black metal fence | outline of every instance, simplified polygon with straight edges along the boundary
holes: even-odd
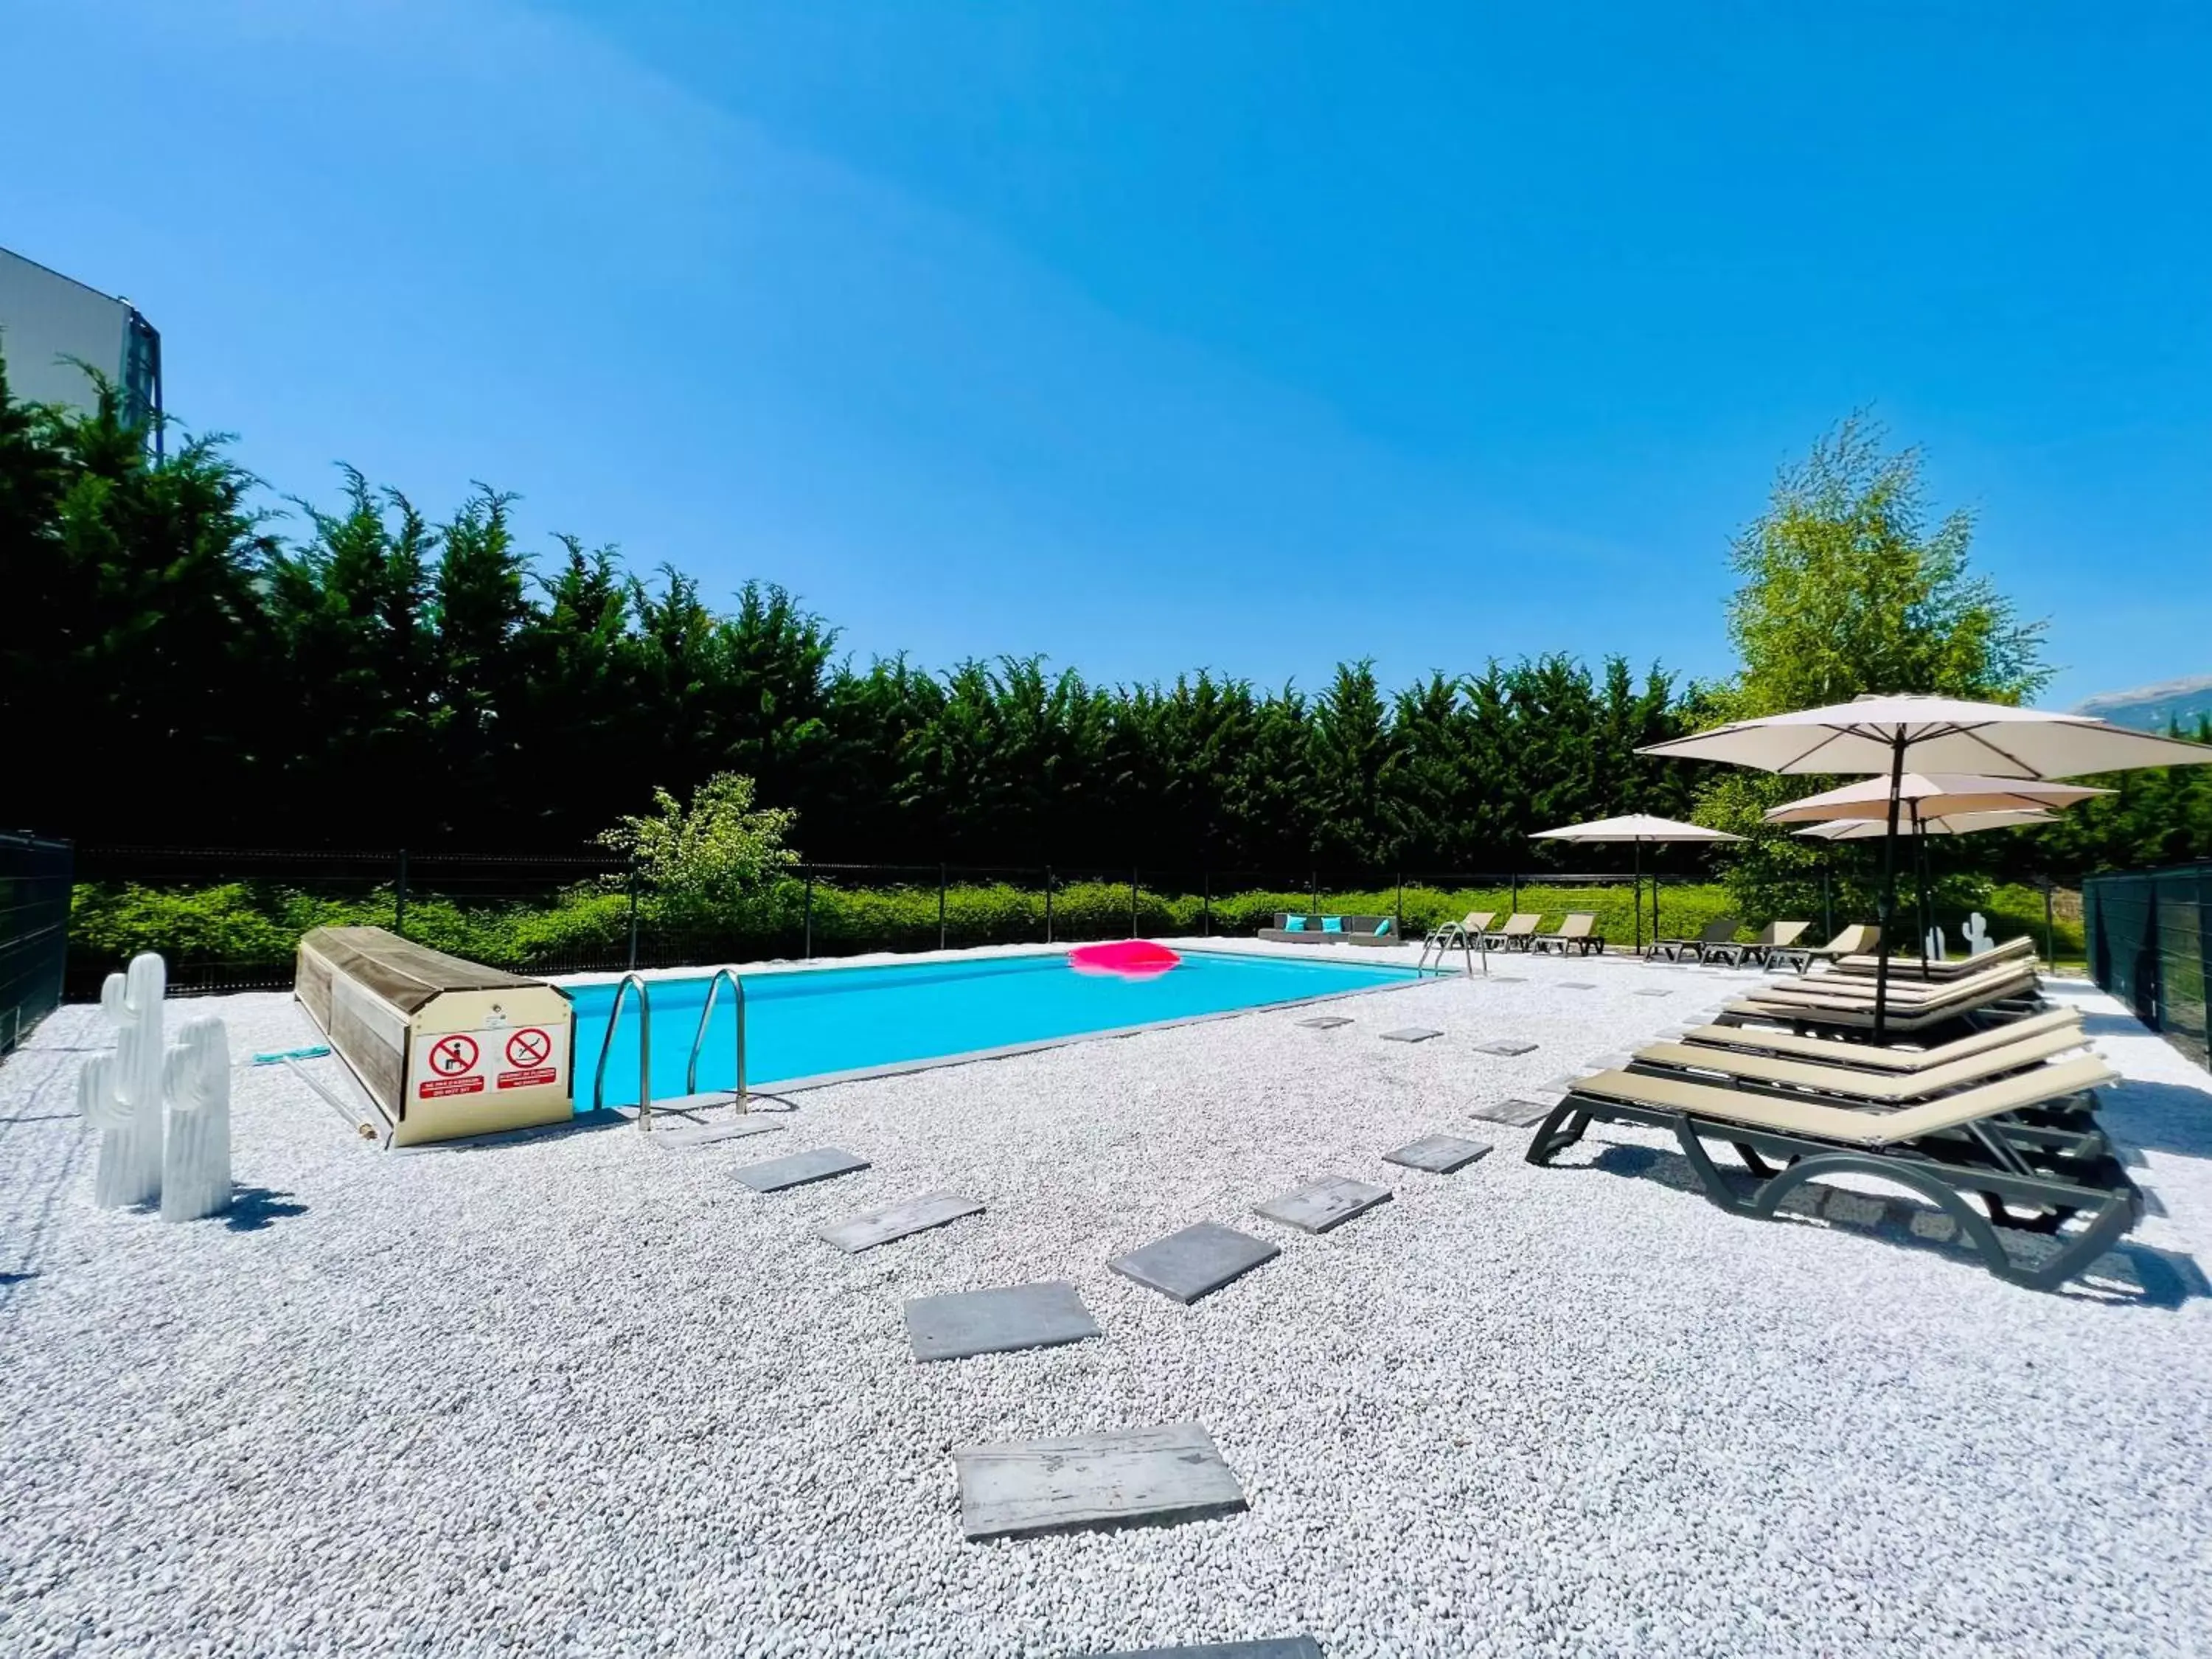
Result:
[[[2136,1014],[2200,1065],[2212,1066],[2212,1033],[2208,1033],[2207,984],[2212,978],[2212,861],[2159,870],[2092,877],[2082,886],[2090,971],[2100,986],[2130,1006]]]
[[[656,903],[618,859],[590,852],[515,856],[434,852],[87,848],[77,853],[78,906],[66,981],[69,996],[88,996],[135,948],[162,951],[173,988],[204,992],[289,988],[296,939],[310,927],[336,921],[386,926],[425,944],[490,964],[548,975],[741,960],[1164,934],[1248,934],[1275,909],[1337,907],[1395,915],[1401,932],[1437,919],[1442,893],[1466,909],[1476,902],[1519,908],[1524,886],[1580,890],[1573,908],[1595,908],[1606,930],[1624,943],[1649,930],[1654,877],[1643,876],[1644,904],[1633,905],[1629,872],[1030,868],[920,865],[803,864],[745,902],[707,918]],[[1673,897],[1662,901],[1667,931],[1695,930],[1707,917]]]
[[[64,993],[72,884],[72,848],[69,842],[12,834],[0,834],[0,1054],[12,1051],[35,1024],[58,1005]]]

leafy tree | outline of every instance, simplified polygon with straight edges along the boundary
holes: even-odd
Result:
[[[737,773],[719,773],[699,784],[688,805],[665,789],[654,789],[653,813],[625,817],[599,836],[599,844],[629,861],[642,888],[653,896],[665,916],[704,922],[731,914],[797,861],[797,854],[784,844],[796,815],[786,809],[757,807],[753,781]]]
[[[1765,511],[1735,538],[1731,561],[1743,582],[1728,609],[1728,627],[1741,666],[1727,684],[1708,689],[1707,704],[1717,720],[1742,719],[1843,702],[1863,694],[1928,694],[2018,704],[2049,679],[2041,653],[2042,623],[2022,622],[2011,602],[1971,568],[1972,515],[1958,509],[1932,522],[1917,450],[1885,450],[1882,429],[1856,414],[1816,442],[1805,459],[1779,474]],[[1699,795],[1698,821],[1752,838],[1730,861],[1729,884],[1742,903],[1759,914],[1812,914],[1824,854],[1803,838],[1762,821],[1766,808],[1828,787],[1837,780],[1761,774],[1720,768]],[[1852,860],[1850,902],[1866,906],[1862,861]]]

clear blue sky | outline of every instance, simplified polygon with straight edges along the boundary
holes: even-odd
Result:
[[[521,492],[530,535],[565,528],[731,587],[748,575],[782,581],[838,623],[858,654],[907,649],[923,663],[1032,650],[1111,680],[1200,666],[1311,684],[1340,656],[1371,655],[1389,680],[1551,647],[1723,672],[1727,538],[1759,507],[1774,470],[1856,405],[1926,450],[1937,501],[1978,513],[1980,562],[2051,629],[2055,702],[2212,668],[2212,9],[2197,4],[1575,5],[742,3],[8,0],[0,243],[138,302],[164,332],[170,405],[192,425],[240,432],[244,461],[285,492],[329,495],[341,457],[441,511],[476,477]]]

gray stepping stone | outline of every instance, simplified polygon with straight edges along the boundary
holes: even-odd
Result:
[[[910,1346],[916,1360],[933,1361],[1064,1345],[1100,1336],[1102,1333],[1070,1281],[1047,1281],[1034,1284],[908,1299],[902,1309]]]
[[[1516,984],[1527,982],[1525,976],[1502,975],[1489,975],[1492,982],[1502,984]]]
[[[653,1132],[649,1138],[653,1145],[669,1152],[685,1151],[769,1133],[781,1132],[785,1125],[769,1119],[742,1118],[718,1124]]]
[[[1269,1219],[1314,1234],[1323,1233],[1391,1199],[1390,1189],[1332,1174],[1299,1189],[1278,1196],[1256,1207],[1255,1212]]]
[[[1119,1654],[1101,1656],[1101,1659],[1324,1659],[1323,1650],[1310,1636],[1300,1636],[1250,1641],[1130,1650]]]
[[[1197,1224],[1109,1261],[1108,1267],[1132,1280],[1160,1291],[1187,1305],[1227,1285],[1281,1254],[1278,1245],[1215,1224]]]
[[[1303,1028],[1324,1030],[1335,1029],[1352,1024],[1352,1020],[1346,1017],[1333,1015],[1323,1015],[1297,1021],[1297,1024]]]
[[[1469,1115],[1518,1127],[1532,1127],[1549,1115],[1554,1107],[1538,1102],[1519,1098],[1510,1098],[1496,1104],[1471,1109]]]
[[[1440,1030],[1431,1028],[1409,1026],[1391,1030],[1382,1034],[1382,1040],[1399,1042],[1417,1043],[1442,1035]]]
[[[1635,988],[1633,994],[1644,997],[1667,997],[1674,994],[1673,989],[1664,987],[1645,987]]]
[[[1386,1162],[1438,1174],[1449,1174],[1479,1159],[1492,1150],[1489,1145],[1449,1134],[1428,1136],[1383,1154]]]
[[[1202,1425],[1192,1422],[1066,1439],[983,1444],[954,1449],[960,1493],[963,1537],[974,1540],[1143,1524],[1162,1524],[1240,1513],[1249,1506],[1240,1485]]]
[[[772,1193],[870,1168],[868,1161],[836,1146],[825,1146],[739,1168],[736,1178],[757,1192]]]
[[[1476,1045],[1477,1051],[1501,1056],[1516,1056],[1536,1050],[1539,1045],[1533,1041],[1514,1038],[1504,1038]]]
[[[937,1192],[913,1200],[871,1211],[846,1221],[819,1229],[818,1237],[846,1253],[856,1253],[984,1212],[981,1202],[950,1192]]]
[[[1595,982],[1578,981],[1559,981],[1555,988],[1575,990],[1592,990],[1597,988]]]

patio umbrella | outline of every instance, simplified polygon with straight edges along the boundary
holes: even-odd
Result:
[[[1702,826],[1648,815],[1630,815],[1589,822],[1534,833],[1532,838],[1589,843],[1632,843],[1634,848],[1635,914],[1635,944],[1641,950],[1641,846],[1646,842],[1721,842],[1741,841],[1741,836]],[[1658,890],[1655,876],[1653,918],[1656,939],[1658,927]]]
[[[1930,774],[1907,773],[1897,781],[1897,797],[1915,820],[2039,810],[2070,805],[2111,791],[2076,784],[1954,774]],[[1888,779],[1875,777],[1772,808],[1765,814],[1766,823],[1785,823],[1848,819],[1881,820],[1887,817],[1891,787]]]
[[[1928,897],[1929,879],[1924,837],[1964,834],[2002,828],[2026,827],[2057,822],[2057,813],[2044,809],[2014,809],[1914,817],[1911,831],[1915,838],[1914,860],[1920,896],[1918,919],[1924,975],[1928,960],[1926,942],[1931,923]],[[1887,836],[1887,825],[1878,818],[1852,817],[1831,819],[1798,829],[1797,835],[1826,842],[1873,839]]]
[[[2143,733],[2091,718],[1959,699],[1911,695],[1863,696],[1853,702],[1726,724],[1692,736],[1644,748],[1638,752],[1737,764],[1782,774],[1887,774],[1884,874],[1880,914],[1886,944],[1878,957],[1875,1041],[1884,1040],[1896,842],[1903,777],[1907,769],[2013,779],[2045,780],[2135,768],[2212,763],[2212,747]]]

